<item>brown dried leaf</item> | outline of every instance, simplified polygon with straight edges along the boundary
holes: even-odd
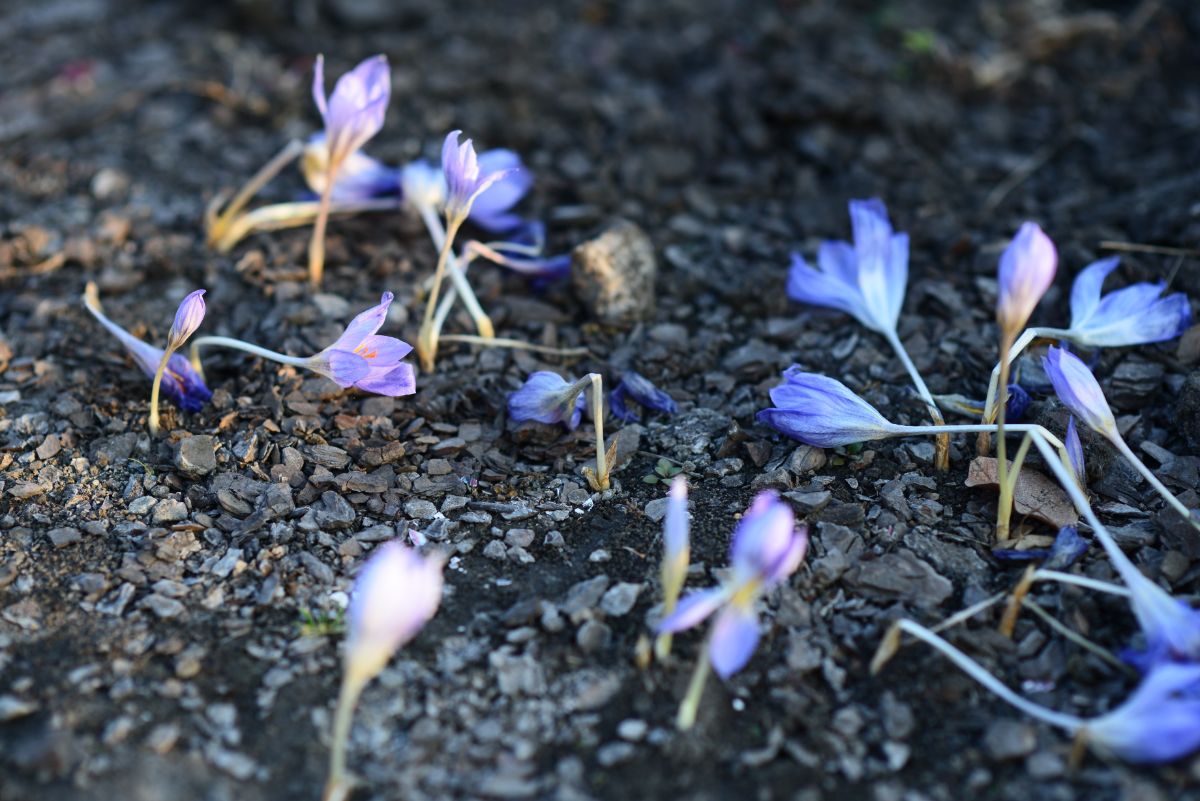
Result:
[[[1069,525],[1075,525],[1078,521],[1078,514],[1064,490],[1050,478],[1026,466],[1021,469],[1014,488],[1014,508],[1017,513],[1033,517],[1057,528]],[[971,462],[965,484],[969,487],[985,486],[998,488],[997,459],[990,457],[978,457]]]

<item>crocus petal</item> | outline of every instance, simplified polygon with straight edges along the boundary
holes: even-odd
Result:
[[[339,78],[323,112],[331,162],[339,164],[352,153],[360,148],[382,128],[390,95],[390,70],[385,56],[377,55],[364,61]]]
[[[1185,295],[1179,292],[1166,297],[1161,296],[1165,283],[1137,283],[1109,293],[1097,305],[1093,311],[1082,323],[1076,324],[1073,314],[1070,338],[1079,344],[1094,347],[1116,347],[1165,341],[1181,335],[1191,323],[1190,307]]]
[[[441,169],[425,160],[418,160],[404,165],[400,171],[400,184],[404,201],[418,208],[423,207],[434,209],[440,209],[445,202],[448,191],[445,178]]]
[[[1179,661],[1200,662],[1200,612],[1167,592],[1131,566],[1125,568],[1117,567],[1131,594],[1129,601],[1146,639],[1146,651],[1139,657],[1132,652],[1126,652],[1127,660],[1144,670],[1162,661]]]
[[[1068,465],[1081,488],[1086,487],[1087,479],[1082,444],[1078,434],[1074,416],[1069,417],[1064,443],[1068,457]]]
[[[1086,551],[1089,545],[1088,541],[1078,534],[1078,530],[1072,526],[1063,526],[1059,531],[1049,551],[1044,567],[1053,570],[1064,570],[1074,564]]]
[[[494,149],[478,154],[479,173],[486,174],[500,173],[504,175],[476,197],[470,212],[470,219],[487,230],[497,232],[512,230],[521,224],[521,218],[509,211],[532,189],[533,176],[524,168],[520,158],[515,152],[504,149]]]
[[[441,600],[443,583],[441,560],[434,558],[427,558],[397,541],[390,541],[376,549],[356,578],[348,612],[347,671],[356,671],[359,676],[369,677],[378,673],[398,648],[412,639],[436,612]]]
[[[999,290],[997,309],[997,319],[1002,329],[1014,336],[1024,327],[1034,309],[1053,281],[1057,265],[1057,253],[1052,241],[1035,223],[1025,222],[1001,257],[998,276]]]
[[[1079,358],[1068,351],[1051,346],[1043,360],[1044,369],[1061,401],[1090,428],[1108,438],[1119,436],[1114,418],[1102,391],[1093,374]]]
[[[759,623],[752,607],[746,608],[736,604],[731,604],[723,609],[714,621],[709,643],[709,658],[715,672],[723,679],[727,679],[746,666],[752,656],[760,638]]]
[[[793,253],[787,284],[787,293],[790,299],[803,303],[837,309],[851,315],[866,327],[878,330],[877,325],[861,294],[856,282],[850,283],[823,267],[819,270],[812,267],[798,253]],[[828,247],[838,246],[850,250],[846,243],[827,243],[821,247],[823,254]]]
[[[637,402],[640,406],[668,414],[674,414],[678,409],[676,402],[665,392],[659,389],[651,382],[636,372],[628,371],[623,376],[617,387],[610,393],[611,409],[616,417],[626,422],[634,422],[641,419],[641,414],[628,408],[625,402],[627,397]]]
[[[1076,329],[1085,325],[1100,303],[1102,286],[1107,276],[1119,266],[1120,257],[1112,257],[1094,262],[1083,269],[1077,276],[1073,284],[1070,298],[1071,328]]]
[[[1013,423],[1022,421],[1031,402],[1031,397],[1027,391],[1018,384],[1008,384],[1006,411],[1006,422]]]
[[[548,424],[563,423],[569,430],[574,430],[580,422],[585,401],[582,392],[583,387],[578,383],[570,383],[557,374],[549,371],[539,371],[530,375],[522,387],[508,397],[508,415],[517,422],[531,420]]]
[[[329,349],[354,351],[361,345],[366,338],[376,333],[386,320],[389,307],[395,296],[390,292],[384,292],[378,305],[370,308],[356,316]]]
[[[783,375],[784,383],[771,390],[770,397],[776,408],[761,410],[756,418],[788,436],[818,447],[832,447],[885,438],[897,432],[899,428],[885,419],[880,413],[835,379],[803,371],[798,365],[793,365]]]
[[[858,283],[877,330],[894,330],[902,304],[907,280],[908,239],[906,235],[894,236],[884,204],[879,199],[851,201],[849,205],[853,231],[855,255],[858,267]]]
[[[1167,664],[1158,665],[1146,675],[1136,690],[1116,709],[1087,723],[1085,729],[1089,743],[1099,750],[1133,763],[1161,763],[1173,761],[1196,751],[1200,746],[1200,664]]]
[[[691,593],[681,600],[673,613],[661,621],[656,628],[658,633],[673,633],[694,627],[710,616],[726,601],[728,594],[723,588],[719,587]]]
[[[364,338],[355,349],[354,352],[365,357],[375,370],[375,365],[385,365],[397,362],[406,357],[413,349],[411,345],[397,338],[372,334]]]
[[[664,550],[667,558],[672,558],[689,550],[689,527],[687,483],[683,476],[677,474],[672,481],[667,503],[664,526]]]
[[[371,371],[367,376],[355,382],[354,386],[361,390],[384,396],[396,397],[413,394],[416,388],[415,383],[415,372],[413,366],[407,363],[401,363],[385,371]]]
[[[391,167],[357,150],[345,158],[336,172],[331,197],[334,202],[360,202],[384,197],[399,196],[401,170]],[[312,136],[305,148],[301,163],[302,172],[309,189],[318,196],[324,192],[328,178],[328,150],[323,132]]]
[[[168,347],[173,350],[183,345],[199,326],[203,320],[206,309],[203,297],[205,290],[201,289],[189,293],[179,305],[171,328],[168,337]]]
[[[794,514],[790,506],[780,501],[773,492],[767,491],[759,494],[741,520],[733,534],[730,551],[731,561],[737,574],[747,580],[757,580],[769,585],[782,580],[796,570],[803,558],[807,545],[807,532],[796,528]]]
[[[370,367],[368,361],[362,356],[354,352],[336,349],[323,352],[324,370],[314,366],[314,370],[325,375],[343,388],[347,388],[366,378],[370,373]]]

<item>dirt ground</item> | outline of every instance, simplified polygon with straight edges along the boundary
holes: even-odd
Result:
[[[863,799],[1200,799],[1200,759],[1144,770],[1089,757],[1072,771],[1069,738],[1019,716],[922,647],[911,645],[877,678],[866,667],[889,621],[904,615],[931,623],[1016,582],[1021,570],[990,555],[995,496],[963,485],[974,441],[958,440],[948,475],[932,469],[930,442],[896,439],[847,454],[798,446],[753,421],[788,364],[837,376],[898,422],[922,423],[922,409],[885,342],[842,314],[795,305],[784,294],[789,252],[848,235],[847,199],[879,196],[912,240],[911,276],[900,332],[933,391],[982,398],[996,353],[995,272],[999,251],[1024,219],[1037,220],[1060,246],[1060,274],[1034,321],[1065,325],[1070,278],[1114,241],[1182,248],[1186,255],[1126,251],[1113,284],[1164,277],[1200,298],[1200,5],[1193,2],[763,2],[700,0],[526,2],[339,0],[136,3],[131,0],[8,0],[0,11],[0,724],[0,800],[317,799],[325,776],[330,720],[339,682],[340,614],[354,573],[374,544],[416,528],[453,553],[441,612],[365,692],[349,753],[364,799],[524,798]],[[346,392],[306,372],[226,352],[206,360],[213,402],[195,415],[164,406],[167,437],[146,434],[149,383],[79,303],[85,282],[96,280],[110,318],[161,344],[180,297],[207,287],[204,333],[237,336],[295,355],[317,351],[386,289],[397,295],[385,332],[414,342],[434,252],[415,217],[382,213],[331,223],[326,284],[315,296],[302,280],[307,230],[253,236],[226,256],[207,250],[199,221],[211,196],[239,183],[287,142],[317,128],[308,84],[317,51],[333,77],[377,51],[391,58],[393,93],[386,126],[367,151],[391,164],[434,155],[448,129],[521,153],[537,181],[521,211],[547,221],[552,251],[567,251],[623,217],[646,231],[658,256],[657,299],[650,318],[631,326],[602,325],[566,282],[542,287],[488,265],[472,272],[502,336],[591,351],[579,360],[446,343],[437,374],[419,376],[417,395],[393,400]],[[693,589],[713,583],[738,516],[760,487],[780,489],[811,529],[807,564],[766,600],[762,645],[745,671],[708,687],[696,729],[682,736],[672,726],[702,635],[682,634],[670,662],[639,668],[634,655],[656,606],[662,484],[645,481],[663,456],[684,468],[692,485]],[[594,453],[589,433],[509,422],[504,399],[533,370],[645,374],[680,402],[677,416],[650,415],[622,435],[629,453],[609,493],[591,494],[579,470]],[[1189,400],[1200,350],[1169,344],[1099,353],[1096,369],[1134,448],[1195,507],[1200,433]],[[1052,708],[1093,716],[1121,702],[1133,679],[1027,614],[1007,641],[990,611],[950,636],[1014,687]],[[1200,590],[1200,553],[1138,477],[1093,442],[1091,493],[1139,566],[1183,597]],[[1066,625],[1114,652],[1136,635],[1124,604],[1073,589],[1039,587],[1033,597]],[[1043,420],[1063,421],[1032,361],[1023,379]],[[303,189],[291,169],[263,197],[284,201]],[[1096,548],[1075,569],[1105,579],[1113,572]],[[1020,519],[1023,536],[1054,533],[1035,519]],[[216,461],[196,466],[186,456],[207,449]]]

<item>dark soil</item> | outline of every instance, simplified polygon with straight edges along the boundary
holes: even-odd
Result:
[[[1089,799],[1200,797],[1200,761],[1142,770],[1089,757],[1073,772],[1064,735],[1021,718],[925,649],[911,645],[877,678],[866,667],[889,621],[903,615],[931,623],[1015,582],[1020,571],[990,557],[994,496],[962,487],[974,442],[959,440],[948,475],[933,471],[929,443],[892,440],[855,454],[813,453],[753,423],[781,369],[794,362],[842,379],[899,422],[921,422],[922,410],[886,343],[843,315],[791,304],[783,292],[789,251],[848,236],[847,199],[880,196],[912,241],[912,274],[900,331],[934,392],[982,397],[997,348],[992,314],[998,253],[1023,219],[1037,220],[1060,245],[1061,273],[1037,320],[1065,324],[1069,280],[1111,240],[1196,249],[1200,238],[1200,6],[1188,0],[1132,3],[744,2],[403,2],[339,0],[137,3],[130,0],[8,0],[0,14],[0,715],[0,799],[317,799],[324,779],[342,636],[301,627],[303,612],[334,621],[360,562],[375,543],[417,527],[455,553],[440,614],[367,690],[349,756],[369,798]],[[522,153],[538,182],[523,210],[547,220],[553,249],[567,250],[623,216],[650,234],[659,263],[654,318],[630,328],[598,325],[565,284],[539,288],[491,266],[476,268],[474,281],[502,336],[591,350],[581,361],[444,344],[438,372],[398,401],[342,392],[321,378],[235,354],[207,359],[213,403],[194,416],[164,407],[168,437],[146,434],[149,384],[78,302],[86,280],[97,281],[110,317],[161,344],[179,298],[195,287],[208,288],[205,332],[238,336],[294,354],[316,352],[386,288],[397,296],[386,332],[414,341],[421,311],[419,286],[435,256],[416,219],[380,214],[331,224],[326,285],[315,297],[301,280],[307,231],[255,236],[224,257],[205,249],[199,219],[213,194],[238,184],[285,143],[316,128],[309,88],[312,55],[324,51],[332,77],[377,51],[391,58],[394,92],[386,128],[367,149],[391,164],[433,154],[449,128]],[[814,538],[806,567],[767,600],[764,639],[750,666],[728,683],[711,682],[694,732],[672,728],[701,635],[681,635],[671,662],[639,669],[634,658],[656,604],[660,525],[645,513],[665,487],[644,482],[660,456],[682,463],[691,481],[696,588],[713,583],[738,515],[762,486],[787,491]],[[504,399],[532,369],[644,373],[681,403],[675,418],[649,417],[611,493],[590,494],[578,470],[593,453],[587,434],[507,422]],[[1089,716],[1114,707],[1132,680],[1027,614],[1005,641],[992,611],[950,635],[1012,685],[1049,706]],[[1197,354],[1168,345],[1102,353],[1096,367],[1132,441],[1179,493],[1197,489],[1196,422],[1174,409]],[[1148,487],[1115,463],[1091,485],[1100,509],[1146,569],[1182,596],[1197,592],[1199,548],[1176,532]],[[1136,634],[1123,604],[1051,585],[1034,596],[1061,621],[1114,651]],[[1120,282],[1169,276],[1197,297],[1196,258],[1126,253]],[[217,470],[197,479],[179,470],[178,445],[191,435],[215,438]],[[639,592],[630,612],[598,594],[626,582]],[[264,197],[286,200],[302,188],[290,171]],[[1079,570],[1110,577],[1103,555],[1089,553]],[[1053,534],[1036,520],[1021,520],[1025,535]]]

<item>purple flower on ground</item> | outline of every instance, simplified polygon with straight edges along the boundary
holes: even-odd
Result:
[[[1114,347],[1159,342],[1178,337],[1190,325],[1191,315],[1187,298],[1181,292],[1162,297],[1167,282],[1134,284],[1101,296],[1102,286],[1106,278],[1119,264],[1119,256],[1093,262],[1078,274],[1073,285],[1070,300],[1071,312],[1070,339],[1081,345],[1095,347]]]
[[[1008,385],[1006,409],[1006,422],[1015,423],[1022,421],[1031,402],[1031,395],[1019,384],[1014,383]]]
[[[641,414],[638,410],[629,408],[626,401],[633,400],[641,407],[661,412],[670,415],[679,411],[676,402],[665,392],[659,389],[651,382],[636,372],[627,371],[617,386],[610,394],[610,409],[614,415],[625,422],[636,422],[641,420]]]
[[[1200,747],[1200,664],[1168,664],[1155,665],[1144,677],[1133,693],[1117,709],[1084,723],[1083,732],[1091,746],[1129,762],[1150,764],[1170,762],[1192,753]]]
[[[523,386],[509,396],[507,405],[510,418],[518,422],[531,420],[547,424],[561,423],[572,431],[579,425],[585,404],[583,391],[591,382],[587,379],[570,384],[558,374],[548,371],[538,371],[529,376]]]
[[[401,340],[376,333],[386,320],[388,309],[394,297],[392,292],[384,292],[378,305],[361,313],[352,320],[343,333],[334,343],[306,361],[307,367],[329,378],[343,388],[353,387],[376,394],[391,396],[401,396],[415,393],[415,375],[413,365],[400,361],[412,351],[412,347]]]
[[[1053,281],[1057,265],[1057,253],[1053,243],[1036,223],[1025,222],[1001,257],[998,276],[999,294],[997,309],[997,319],[1002,330],[1014,337],[1025,326],[1034,309]]]
[[[879,412],[841,383],[829,377],[803,371],[799,365],[793,365],[783,373],[784,383],[769,391],[774,408],[759,411],[756,419],[788,436],[818,447],[834,447],[889,437],[903,429],[886,420]]]
[[[759,621],[755,603],[762,594],[791,575],[799,566],[806,552],[808,539],[805,527],[797,528],[791,508],[778,500],[774,493],[765,492],[758,495],[734,532],[730,555],[732,569],[729,580],[713,589],[693,593],[682,600],[674,612],[659,624],[658,633],[677,632],[694,627],[715,613],[708,645],[708,657],[715,671],[723,678],[728,678],[747,664],[759,641]]]
[[[390,96],[390,73],[386,56],[378,55],[367,59],[339,78],[328,100],[325,95],[324,66],[323,55],[318,55],[314,68],[313,97],[324,121],[327,150],[326,169],[338,170],[345,160],[379,132],[383,125]]]
[[[849,205],[852,223],[854,244],[838,241],[823,242],[818,251],[818,269],[809,265],[800,254],[793,253],[787,288],[788,296],[799,302],[838,309],[852,315],[867,327],[884,334],[894,332],[906,290],[909,241],[907,234],[893,232],[884,204],[876,199],[851,201]]]
[[[189,293],[179,305],[171,328],[168,335],[168,348],[174,350],[182,346],[201,324],[206,312],[206,307],[203,296],[207,290],[201,289]]]
[[[1115,420],[1101,388],[1088,367],[1076,356],[1069,351],[1051,346],[1043,360],[1044,369],[1062,403],[1091,429],[1110,439],[1118,434]]]
[[[335,173],[331,199],[336,202],[359,202],[383,197],[398,196],[400,192],[400,169],[391,167],[359,151],[347,155]],[[328,161],[329,151],[324,133],[317,133],[312,136],[305,148],[302,163],[302,170],[309,189],[318,196],[322,194],[329,178]]]
[[[470,215],[473,205],[489,188],[514,174],[519,168],[505,165],[519,162],[515,155],[501,150],[506,155],[493,158],[490,164],[478,157],[470,139],[460,144],[458,139],[462,131],[456,130],[448,134],[444,142],[442,152],[442,170],[446,183],[445,213],[448,218],[463,220]],[[517,182],[510,182],[501,190],[498,201],[485,207],[485,217],[493,220],[505,212],[525,192],[514,193]]]
[[[527,223],[510,210],[529,192],[533,182],[532,175],[524,168],[519,156],[515,152],[504,149],[492,149],[479,154],[477,160],[480,173],[488,175],[500,172],[500,177],[478,195],[470,207],[469,220],[492,233],[515,231]],[[444,170],[424,160],[418,160],[401,167],[398,180],[405,201],[417,207],[425,206],[440,210],[445,210],[448,194],[448,188]],[[513,269],[526,272],[537,272],[539,268],[511,265]],[[569,256],[565,256],[566,263],[569,267]],[[529,260],[527,255],[521,261]]]
[[[172,353],[162,379],[161,390],[179,409],[189,412],[198,412],[211,397],[212,393],[185,357],[177,353]],[[90,286],[89,292],[85,297],[85,305],[89,312],[111,333],[121,342],[147,377],[153,379],[162,360],[165,351],[140,340],[105,316],[100,309]],[[177,312],[176,325],[188,326],[188,314],[182,322]]]
[[[345,658],[347,673],[366,678],[377,675],[398,648],[410,641],[435,614],[441,600],[443,583],[443,563],[438,557],[427,558],[396,540],[380,545],[367,561],[356,578],[348,612],[348,634]]]
[[[1050,548],[1034,548],[1022,550],[1008,549],[992,549],[992,555],[1002,561],[1023,563],[1044,560],[1043,567],[1047,569],[1063,570],[1075,563],[1088,547],[1088,541],[1079,535],[1077,529],[1072,526],[1066,526],[1060,529]]]
[[[1069,419],[1064,442],[1068,458],[1068,465],[1081,489],[1086,487],[1087,479],[1082,445],[1075,422],[1073,414]]]

